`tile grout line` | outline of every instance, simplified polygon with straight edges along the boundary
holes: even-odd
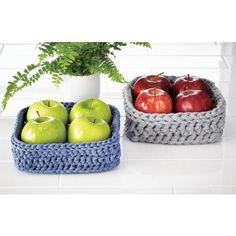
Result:
[[[236,185],[210,185],[210,188],[236,188]]]
[[[187,195],[185,194],[189,195],[194,194],[194,195],[199,194],[212,194],[212,189],[211,185],[206,185],[208,186],[197,186],[193,187],[189,186],[177,186],[173,187],[173,194],[178,195],[182,194]],[[196,192],[196,190],[201,190],[201,192]],[[210,190],[210,192],[205,192],[205,190]],[[187,193],[186,191],[187,189]]]
[[[55,190],[58,189],[57,186],[53,186],[55,185],[51,186],[36,186],[38,187],[32,186],[0,186],[0,190],[5,189],[28,189],[26,190],[33,189],[47,189],[51,190],[51,189]]]
[[[163,57],[220,57],[222,56],[221,53],[217,54],[161,54],[155,53],[154,55],[153,51],[150,55],[150,53],[148,54],[142,53],[144,54],[124,54],[119,56],[124,57],[141,57],[143,56],[148,57],[146,56],[155,57],[160,57],[158,56]],[[226,54],[223,56],[227,55],[225,56],[231,56]]]
[[[4,49],[5,45],[3,44],[0,50],[0,57]]]
[[[58,180],[58,184],[57,188],[60,189],[62,188],[62,183],[61,185],[62,179],[62,174],[59,174]]]
[[[221,56],[222,60],[226,67],[226,69],[231,69],[231,66],[230,65],[225,58],[225,56]]]
[[[12,46],[28,46],[31,45],[29,46],[37,45],[37,43],[3,43],[8,46],[14,45]]]
[[[171,189],[171,194],[175,194],[174,186],[172,186]]]
[[[208,70],[210,69],[215,70],[220,68],[217,66],[206,66],[208,67],[200,66],[196,66],[198,67],[192,66],[160,66],[156,65],[158,66],[152,66],[149,68],[154,69],[158,68],[163,69],[201,69],[205,70],[204,69]],[[23,67],[0,67],[1,70],[22,70],[25,68]],[[137,66],[129,66],[125,67],[123,66],[119,68],[125,68],[127,70],[131,70],[136,69],[141,67]],[[141,69],[149,69],[145,67],[143,68]],[[222,56],[218,56],[222,59],[221,57],[224,57]]]

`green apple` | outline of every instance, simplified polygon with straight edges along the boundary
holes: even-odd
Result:
[[[90,116],[99,118],[104,120],[109,124],[110,124],[112,117],[110,108],[107,104],[102,101],[98,99],[95,99],[92,98],[88,99],[82,100],[75,104],[71,110],[69,115],[70,121],[72,121],[77,118],[84,116]]]
[[[31,144],[36,144],[57,143],[64,143],[66,140],[66,130],[65,126],[62,121],[53,117],[39,117],[31,120],[26,123],[21,133],[21,140],[26,143]]]
[[[111,132],[110,127],[107,123],[107,122],[99,118],[95,117],[88,116],[88,117],[84,116],[83,117],[77,118],[73,120],[69,126],[68,131],[68,141],[71,143],[80,143],[93,142],[100,141],[108,139],[111,135]]]
[[[45,117],[50,116],[61,120],[66,126],[68,122],[68,113],[65,107],[59,102],[52,100],[41,100],[41,101],[33,103],[28,110],[27,115],[27,121],[34,119],[39,117],[38,113],[39,113],[41,117]]]

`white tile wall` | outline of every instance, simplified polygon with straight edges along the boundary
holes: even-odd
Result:
[[[0,122],[0,138],[8,137],[10,136],[12,132],[14,127],[14,123],[15,121],[14,117],[11,118],[1,117]]]
[[[5,48],[4,47],[3,52],[0,58],[0,68],[3,69],[16,69],[14,68],[20,69],[25,68],[27,65],[32,63],[33,62],[37,62],[37,55],[13,55],[9,56],[5,55],[4,57],[4,52]]]
[[[139,75],[154,73],[158,73],[163,71],[167,74],[178,75],[189,73],[209,78],[214,81],[220,81],[228,79],[230,77],[225,75],[228,71],[227,62],[223,60],[223,56],[231,56],[233,49],[232,44],[213,43],[173,44],[154,44],[152,50],[147,49],[135,46],[128,46],[122,51],[117,53],[116,61],[119,68],[128,81]],[[37,52],[36,45],[30,44],[26,44],[22,45],[18,44],[9,44],[1,46],[2,50],[0,58],[0,99],[2,99],[7,83],[18,70],[22,70],[25,66],[37,60]],[[16,115],[17,110],[21,107],[30,105],[34,101],[49,97],[57,100],[57,90],[54,85],[50,82],[50,76],[44,76],[35,84],[31,88],[26,88],[22,91],[16,94],[9,104],[7,108],[0,116],[9,116]],[[120,84],[116,84],[105,76],[102,76],[102,86],[101,96],[104,98],[122,98],[121,91],[124,85]],[[222,51],[226,54],[221,55]]]
[[[149,55],[145,56],[146,55],[140,56],[124,56],[116,57],[115,61],[118,67],[123,68],[132,68],[143,67],[147,68],[149,67],[158,69],[161,68],[213,68],[217,68],[221,65],[224,66],[223,62],[222,64],[222,59],[218,56],[164,56],[160,56],[156,55],[150,56]]]
[[[13,160],[11,156],[12,152],[11,154],[11,144],[10,139],[2,138],[0,138],[1,148],[0,161],[12,162]]]
[[[3,49],[3,45],[1,43],[0,45],[0,56],[2,53]]]
[[[230,50],[226,51],[230,45],[230,44],[225,45],[222,48],[222,44],[218,43],[219,44],[213,43],[193,43],[189,44],[185,43],[171,43],[173,44],[168,43],[164,43],[162,44],[154,44],[153,48],[148,50],[148,55],[184,55],[188,56],[190,55],[197,56],[201,55],[202,56],[210,56],[221,55],[223,49],[224,47],[224,54],[227,55],[231,55],[231,51]]]
[[[236,192],[236,187],[234,186],[224,186],[226,187],[219,186],[215,186],[211,188],[211,193],[216,194],[235,194]]]
[[[3,58],[5,56],[15,57],[13,56],[34,56],[38,54],[39,50],[37,49],[37,45],[33,44],[4,44],[4,50],[2,54]]]
[[[15,169],[13,164],[10,147],[10,139],[15,120],[15,116],[19,109],[29,105],[37,99],[48,98],[56,98],[56,89],[50,82],[50,78],[46,76],[30,88],[25,89],[14,97],[9,103],[8,107],[0,116],[0,193],[29,193],[33,194],[42,193],[106,193],[110,194],[125,193],[159,193],[194,194],[211,193],[215,194],[226,193],[236,193],[236,153],[235,149],[236,141],[236,97],[235,93],[236,85],[236,67],[234,57],[236,53],[236,44],[228,43],[215,43],[173,44],[165,43],[161,44],[153,44],[153,50],[130,46],[118,53],[116,60],[119,67],[126,79],[130,80],[139,75],[162,72],[163,70],[166,74],[179,75],[189,73],[210,79],[216,82],[226,99],[227,105],[227,112],[225,132],[221,142],[209,145],[181,146],[159,145],[132,143],[123,135],[123,128],[125,119],[121,91],[124,85],[112,82],[106,76],[102,76],[101,89],[101,97],[104,101],[116,105],[121,112],[121,136],[122,154],[121,165],[113,171],[105,173],[90,175],[34,175],[20,172]],[[0,44],[0,98],[2,98],[7,82],[18,69],[22,69],[25,65],[35,60],[37,52],[35,45]]]

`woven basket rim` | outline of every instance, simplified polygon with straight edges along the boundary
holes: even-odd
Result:
[[[17,134],[18,125],[20,117],[24,115],[27,111],[29,107],[26,107],[22,109],[18,112],[14,129],[13,133],[11,137],[11,141],[22,148],[23,147],[28,149],[37,148],[51,147],[60,148],[68,147],[77,149],[78,148],[99,148],[102,146],[106,146],[110,144],[114,144],[114,141],[118,138],[119,138],[120,117],[120,113],[118,109],[113,105],[108,104],[111,109],[112,115],[112,121],[110,125],[111,130],[112,134],[111,137],[105,140],[101,141],[85,143],[76,144],[67,142],[63,143],[40,144],[28,144],[22,141],[17,137],[20,134]],[[63,105],[68,104],[74,104],[76,103],[70,102],[61,102]]]
[[[143,76],[137,76],[137,77],[130,81],[128,85],[126,85],[123,89],[123,93],[124,103],[132,113],[135,117],[135,114],[140,117],[143,117],[143,119],[156,119],[158,116],[158,121],[162,119],[164,119],[171,120],[171,119],[175,120],[179,118],[180,116],[183,120],[184,119],[190,116],[191,116],[192,119],[200,119],[205,115],[206,117],[210,117],[214,116],[214,117],[225,112],[225,107],[226,103],[225,100],[220,91],[216,86],[214,82],[204,78],[200,78],[203,80],[208,84],[210,84],[213,89],[212,93],[220,97],[219,101],[217,101],[216,105],[212,110],[201,112],[183,112],[163,114],[159,114],[155,113],[155,114],[150,113],[146,113],[139,111],[134,107],[133,103],[129,101],[129,97],[132,97],[132,94],[130,86],[134,84],[136,80]],[[174,80],[180,77],[181,76],[169,76],[165,75],[169,80],[174,79]],[[127,116],[127,111],[126,114]]]

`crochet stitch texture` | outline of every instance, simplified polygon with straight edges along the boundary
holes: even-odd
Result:
[[[125,133],[130,140],[134,142],[142,142],[162,144],[200,144],[213,143],[219,141],[223,133],[225,119],[226,103],[220,91],[211,80],[203,79],[209,89],[209,94],[213,101],[213,109],[209,111],[203,112],[158,114],[149,114],[138,111],[134,108],[131,87],[139,77],[137,77],[128,85],[123,90],[123,97],[126,116],[125,127]],[[169,81],[172,83],[178,78],[175,76],[168,76]]]
[[[119,133],[120,125],[120,114],[117,108],[111,105],[110,106],[113,118],[110,126],[111,128],[112,134],[110,138],[103,141],[79,144],[66,143],[46,144],[27,144],[21,141],[20,138],[21,131],[25,123],[26,115],[28,108],[25,108],[20,111],[17,116],[14,132],[11,139],[13,156],[15,165],[19,170],[33,173],[56,174],[65,174],[88,173],[102,172],[111,170],[119,165],[121,152],[120,147],[120,137]],[[72,107],[73,107],[74,103],[63,103],[69,112]]]

